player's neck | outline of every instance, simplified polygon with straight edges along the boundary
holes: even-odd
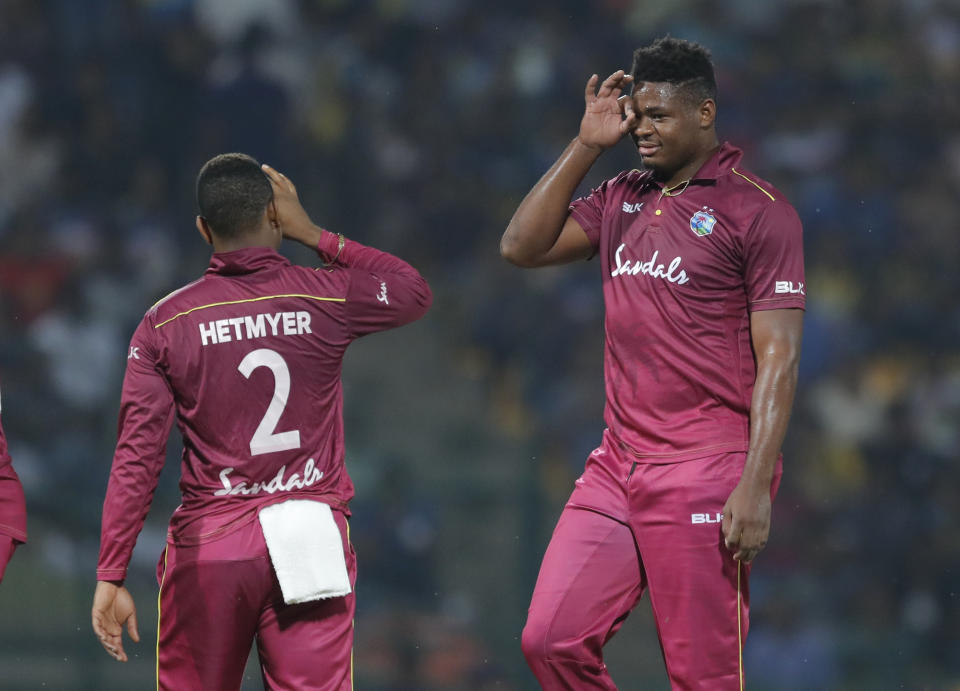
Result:
[[[245,234],[239,237],[233,238],[220,238],[213,236],[213,246],[214,252],[227,252],[252,248],[277,249],[277,234],[267,229]]]
[[[216,253],[230,252],[247,249],[277,249],[274,245],[266,243],[214,243],[213,250]]]
[[[657,178],[662,182],[664,189],[668,189],[676,187],[690,180],[715,153],[719,149],[720,145],[718,140],[715,137],[712,142],[700,148],[698,153],[690,159],[681,167],[671,173],[665,173]]]

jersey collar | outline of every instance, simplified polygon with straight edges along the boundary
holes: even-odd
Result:
[[[743,155],[742,150],[732,145],[728,142],[724,142],[718,149],[701,167],[690,179],[691,183],[698,182],[713,182],[725,175],[734,167],[738,165]],[[652,175],[652,171],[644,171],[646,184],[658,189],[663,187],[662,183],[655,180]]]
[[[715,180],[727,174],[734,167],[738,165],[743,155],[742,150],[732,145],[728,142],[723,142],[719,148],[703,165],[691,179],[691,181],[698,180]]]
[[[227,275],[239,275],[252,273],[290,264],[290,261],[271,248],[263,247],[251,247],[225,252],[215,252],[212,256],[206,274]]]

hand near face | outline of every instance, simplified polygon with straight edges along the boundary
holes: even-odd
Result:
[[[631,108],[624,109],[630,98],[621,94],[632,82],[632,76],[619,69],[605,79],[597,88],[599,77],[595,73],[588,81],[585,88],[585,112],[580,125],[579,139],[585,145],[592,148],[605,149],[615,145],[627,131],[634,126],[634,116]]]
[[[269,179],[273,188],[274,196],[273,203],[276,209],[277,219],[283,237],[300,242],[308,246],[315,246],[319,240],[321,231],[312,221],[299,200],[296,188],[290,179],[268,165],[262,164],[262,169]]]

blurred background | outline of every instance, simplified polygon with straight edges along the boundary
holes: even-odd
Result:
[[[0,0],[0,363],[4,429],[28,498],[30,543],[16,553],[0,591],[0,686],[4,689],[145,689],[154,687],[155,565],[177,497],[179,435],[171,437],[168,464],[130,571],[143,637],[126,666],[111,661],[93,637],[89,622],[101,509],[115,438],[119,391],[129,336],[151,303],[204,271],[210,251],[194,229],[193,183],[200,164],[218,152],[243,150],[289,174],[317,223],[404,257],[420,269],[434,287],[436,305],[422,322],[354,344],[344,371],[349,469],[357,485],[352,534],[360,560],[356,630],[356,687],[366,691],[534,690],[518,640],[540,559],[563,503],[602,431],[602,302],[597,262],[529,273],[509,266],[498,255],[499,236],[523,195],[577,132],[586,78],[629,66],[632,49],[665,33],[702,42],[713,50],[720,84],[719,131],[745,150],[745,166],[776,184],[794,202],[805,225],[808,307],[801,378],[770,543],[753,572],[752,627],[745,658],[751,689],[960,689],[960,220],[960,5],[954,0],[596,0],[534,0]],[[646,598],[608,648],[608,663],[621,689],[668,689]],[[638,163],[626,142],[591,170],[584,189]],[[263,688],[252,658],[244,690]],[[286,248],[292,260],[316,263],[308,250]]]

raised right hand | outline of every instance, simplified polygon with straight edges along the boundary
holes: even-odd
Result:
[[[617,143],[635,124],[635,116],[632,109],[624,109],[624,103],[629,97],[621,95],[624,89],[632,83],[632,75],[627,74],[622,70],[618,70],[605,79],[597,90],[599,77],[595,74],[590,77],[585,87],[585,112],[582,118],[578,137],[582,144],[591,148],[606,149]]]
[[[307,246],[315,247],[320,238],[322,230],[314,224],[300,202],[296,188],[292,181],[283,174],[264,163],[261,167],[269,179],[273,188],[275,202],[281,232],[285,238],[297,241]]]

